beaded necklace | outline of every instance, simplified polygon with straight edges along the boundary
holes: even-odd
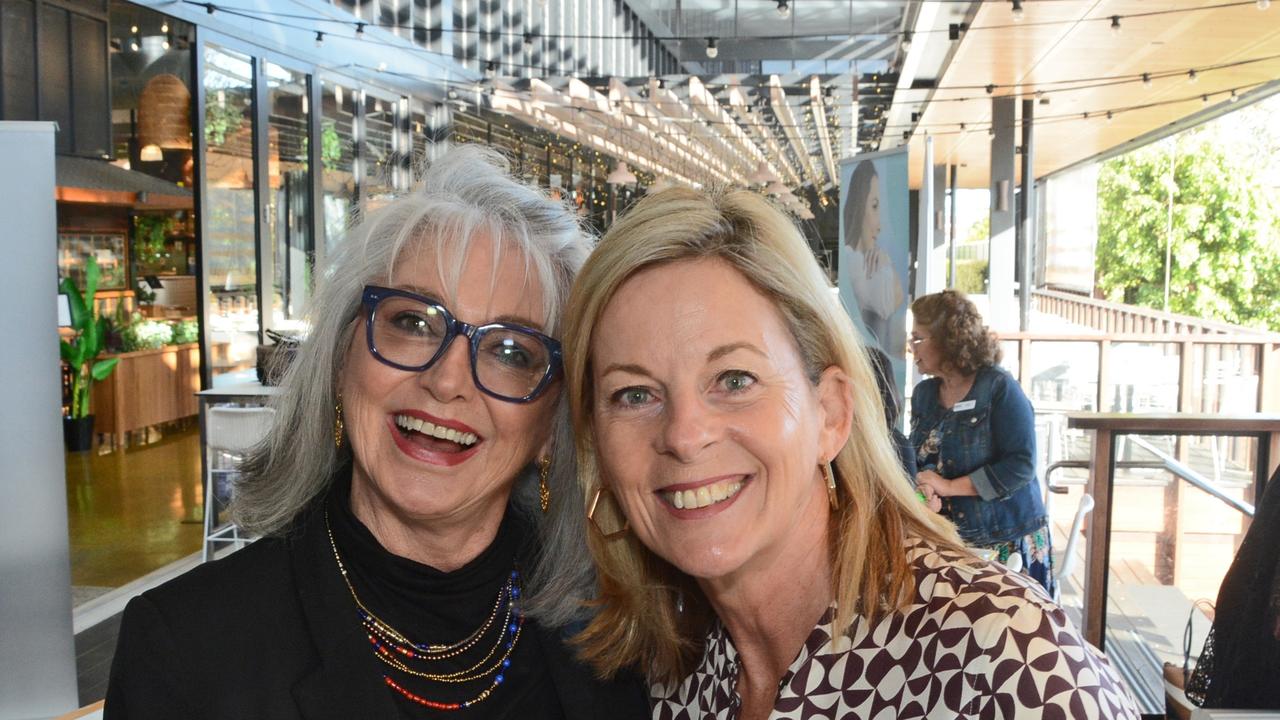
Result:
[[[478,629],[459,641],[447,644],[416,643],[379,618],[362,603],[351,582],[334,540],[327,510],[325,514],[326,531],[339,570],[356,606],[357,614],[369,640],[375,657],[388,666],[408,675],[442,683],[463,683],[493,677],[488,686],[472,699],[461,702],[443,702],[431,700],[415,694],[384,673],[383,680],[388,687],[412,702],[433,709],[451,711],[470,707],[486,700],[505,679],[505,673],[511,665],[511,657],[522,629],[524,617],[518,606],[521,590],[519,569],[513,569],[498,594],[491,613]],[[452,672],[431,672],[410,667],[408,660],[425,664],[456,658],[480,644],[496,624],[500,615],[503,616],[494,642],[480,659],[465,669]]]

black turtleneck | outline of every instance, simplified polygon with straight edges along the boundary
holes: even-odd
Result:
[[[514,568],[523,572],[523,559],[529,556],[531,531],[515,512],[508,510],[491,545],[466,565],[450,573],[389,553],[351,511],[349,483],[337,482],[325,506],[333,538],[354,589],[364,607],[415,643],[452,644],[468,636],[488,619]],[[526,619],[502,681],[482,703],[454,711],[434,710],[411,701],[388,687],[403,717],[502,718],[560,719],[564,716],[555,688],[546,669],[547,662],[532,620]],[[378,661],[385,674],[403,688],[419,696],[436,702],[460,702],[472,700],[492,683],[493,675],[463,683],[447,683],[415,677]],[[476,646],[457,658],[426,664],[410,659],[408,667],[437,674],[464,670],[478,662],[497,641],[497,625],[505,615],[505,604],[499,608],[495,625]],[[361,622],[353,600],[349,622]],[[504,652],[500,646],[484,667],[488,667]],[[336,559],[332,572],[338,572]]]

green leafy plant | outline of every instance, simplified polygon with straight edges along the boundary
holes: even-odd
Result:
[[[161,259],[165,251],[166,234],[171,231],[174,225],[174,219],[166,215],[136,215],[134,219],[134,246],[138,261],[145,263],[152,263]]]
[[[100,381],[109,376],[119,362],[118,358],[99,360],[106,332],[105,319],[98,316],[94,302],[94,298],[100,278],[100,271],[95,257],[91,255],[86,262],[85,292],[83,296],[71,278],[63,278],[59,291],[67,297],[70,313],[70,322],[75,334],[71,340],[63,340],[60,344],[62,360],[72,369],[70,418],[87,418],[90,413],[90,387],[93,382]]]
[[[233,103],[229,102],[223,103],[213,102],[206,105],[205,120],[205,128],[206,142],[211,145],[220,146],[225,144],[228,136],[238,131],[245,121],[243,110],[232,107]]]
[[[198,342],[199,338],[199,325],[197,321],[191,320],[182,320],[173,324],[172,343],[176,345]]]
[[[323,169],[331,171],[338,168],[342,155],[342,142],[337,130],[335,121],[326,118],[322,123],[321,144],[321,154]]]
[[[167,322],[145,319],[140,313],[134,313],[129,323],[121,329],[120,333],[125,352],[159,349],[172,342],[173,336],[173,327]]]

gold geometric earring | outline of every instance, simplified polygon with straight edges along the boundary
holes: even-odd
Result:
[[[550,500],[550,492],[548,482],[549,471],[551,464],[551,458],[544,456],[539,459],[539,498],[541,510],[544,514],[548,512]]]
[[[595,517],[602,494],[608,493],[611,498],[613,496],[612,492],[602,485],[596,491],[589,505],[587,513],[587,519],[592,528],[605,540],[610,540],[624,535],[629,529],[629,521],[623,515],[623,524],[621,529],[611,532],[605,532],[600,526]]]
[[[837,489],[832,466],[829,461],[823,465],[822,470],[826,485],[830,505],[833,510],[839,507],[838,499],[836,491]]]
[[[340,449],[342,445],[342,441],[344,429],[343,414],[341,397],[339,394],[335,407],[334,434],[334,441],[335,449]]]

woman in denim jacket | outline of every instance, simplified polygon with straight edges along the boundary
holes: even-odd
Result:
[[[1011,555],[1020,554],[1023,571],[1038,581],[1053,595],[1047,515],[1034,469],[1035,435],[1033,408],[1016,380],[998,364],[1002,352],[972,302],[955,290],[920,297],[911,306],[914,321],[910,342],[918,370],[931,377],[918,384],[913,392],[911,444],[916,451],[918,485],[927,498],[941,497],[942,513],[951,519],[968,545],[995,550],[994,559],[1007,564]]]

